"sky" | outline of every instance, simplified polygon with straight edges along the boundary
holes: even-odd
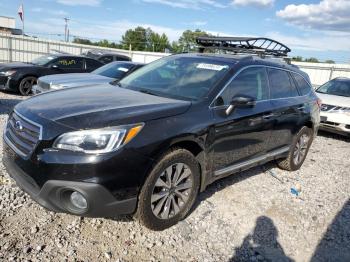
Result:
[[[53,39],[64,39],[64,17],[69,17],[70,34],[94,40],[107,39],[111,41],[119,41],[126,30],[137,26],[150,27],[158,33],[166,33],[171,41],[177,40],[186,29],[194,30],[198,28],[219,36],[258,36],[272,38],[289,46],[292,50],[291,56],[316,57],[321,60],[332,59],[339,63],[350,63],[350,0],[189,0],[46,0],[0,0],[0,16],[16,17],[16,27],[21,28],[22,24],[17,14],[18,7],[23,2],[25,15],[25,33]]]

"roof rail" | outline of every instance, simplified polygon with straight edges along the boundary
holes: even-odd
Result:
[[[291,49],[281,43],[271,39],[262,37],[197,37],[196,41],[199,46],[199,52],[203,53],[205,49],[212,49],[230,51],[236,53],[254,54],[262,56],[266,55],[280,57],[286,57],[291,50]]]

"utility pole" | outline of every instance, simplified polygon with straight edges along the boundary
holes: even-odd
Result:
[[[68,34],[68,22],[70,19],[65,17],[64,19],[65,21],[65,37],[64,41],[67,42],[68,40],[68,36],[67,38]]]

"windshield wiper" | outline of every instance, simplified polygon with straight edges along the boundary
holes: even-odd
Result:
[[[152,92],[148,90],[144,89],[139,89],[138,91],[143,93],[155,96],[159,96],[159,95]]]

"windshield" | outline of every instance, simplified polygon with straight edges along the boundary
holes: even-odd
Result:
[[[45,65],[54,59],[58,57],[51,55],[46,55],[48,56],[43,56],[35,59],[31,61],[32,64],[39,65]]]
[[[92,73],[112,78],[119,79],[123,78],[123,77],[130,69],[133,65],[132,64],[128,64],[117,62],[113,62],[115,63],[110,63],[99,68],[93,71]]]
[[[333,80],[329,82],[320,87],[316,90],[318,93],[322,93],[332,95],[347,97],[350,97],[350,80],[346,81],[347,80]]]
[[[228,64],[208,58],[196,57],[187,57],[172,56],[155,61],[131,74],[118,83],[121,87],[160,96],[175,98],[186,100],[198,100],[208,94],[209,90],[221,80],[226,74],[230,68]]]

